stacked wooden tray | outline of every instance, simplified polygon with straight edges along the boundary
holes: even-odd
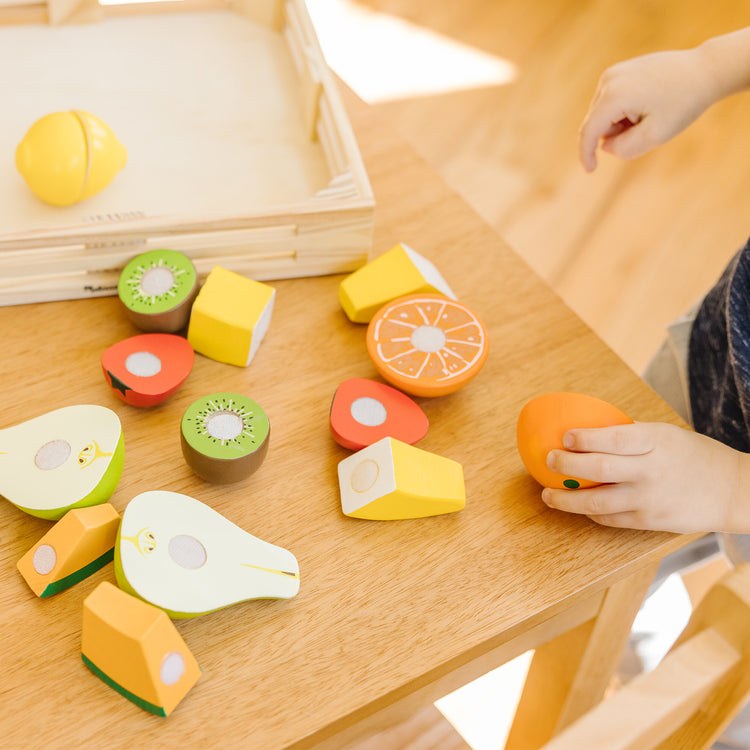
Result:
[[[245,0],[229,3],[208,0],[130,5],[99,5],[89,0],[51,0],[46,4],[17,4],[0,8],[0,65],[12,73],[0,83],[5,108],[0,135],[0,305],[115,294],[120,271],[131,257],[146,250],[167,247],[187,254],[203,277],[216,264],[260,280],[350,272],[367,261],[372,239],[374,199],[354,136],[303,0]],[[89,111],[108,124],[128,151],[128,164],[101,193],[64,209],[47,205],[30,192],[14,165],[15,148],[33,122],[47,113],[72,109]]]

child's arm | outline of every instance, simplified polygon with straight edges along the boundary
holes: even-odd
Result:
[[[616,64],[604,71],[579,132],[579,156],[587,171],[593,171],[597,165],[596,151],[598,144],[604,151],[626,159],[634,158],[666,142],[689,125],[706,109],[719,100],[750,86],[750,27],[713,38],[692,49],[651,53]]]
[[[552,450],[548,457],[548,466],[561,474],[606,483],[594,488],[574,490],[545,489],[541,497],[550,507],[585,515],[604,525],[678,532],[715,531],[750,533],[750,454],[742,453],[706,436],[665,423],[637,423],[606,428],[569,430],[564,437],[565,450]]]

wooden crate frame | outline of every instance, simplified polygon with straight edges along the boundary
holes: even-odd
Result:
[[[237,12],[283,35],[299,78],[301,115],[312,139],[320,142],[331,178],[327,186],[304,201],[240,215],[177,216],[103,215],[94,221],[0,235],[0,305],[90,297],[115,294],[121,269],[135,254],[164,246],[183,252],[192,259],[202,278],[217,264],[259,280],[266,280],[349,272],[366,263],[371,247],[375,205],[371,187],[333,75],[325,62],[304,0],[201,0],[102,7],[94,0],[50,0],[42,5],[33,3],[0,7],[0,24],[41,23],[62,24],[95,22],[100,19],[142,13],[156,13],[222,9]]]

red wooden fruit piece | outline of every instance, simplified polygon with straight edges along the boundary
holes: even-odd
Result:
[[[150,407],[161,403],[174,393],[190,374],[194,360],[194,351],[185,338],[174,334],[158,333],[146,333],[125,339],[111,346],[103,353],[101,362],[105,379],[117,396],[128,404],[139,407]]]
[[[388,385],[367,379],[355,378],[342,382],[334,395],[330,412],[330,429],[336,441],[346,448],[357,451],[385,437],[389,436],[410,444],[417,443],[426,433],[429,426],[428,418],[420,407],[404,393]]]

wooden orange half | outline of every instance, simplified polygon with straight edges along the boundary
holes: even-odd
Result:
[[[586,394],[563,392],[556,392],[542,395],[531,400],[521,410],[517,423],[517,443],[520,456],[527,470],[542,487],[575,489],[596,486],[594,482],[574,477],[567,477],[550,470],[546,463],[547,454],[553,449],[563,449],[563,436],[569,429],[605,427],[620,424],[629,424],[634,421],[618,408],[607,402]]]
[[[130,337],[111,346],[103,353],[101,362],[105,380],[119,398],[129,404],[139,407],[149,407],[159,404],[173,394],[190,374],[194,360],[194,351],[185,338],[174,334],[158,333],[148,333]]]
[[[351,378],[341,383],[334,394],[330,412],[330,429],[335,440],[345,448],[357,451],[389,436],[409,444],[417,443],[427,432],[429,427],[428,418],[420,406],[404,393],[388,385],[364,378]]]
[[[399,298],[383,306],[369,322],[366,342],[369,354],[380,375],[392,385],[412,395],[430,397],[449,394],[464,386],[479,372],[487,358],[489,350],[488,334],[482,322],[475,313],[462,303],[437,294],[416,294]]]

